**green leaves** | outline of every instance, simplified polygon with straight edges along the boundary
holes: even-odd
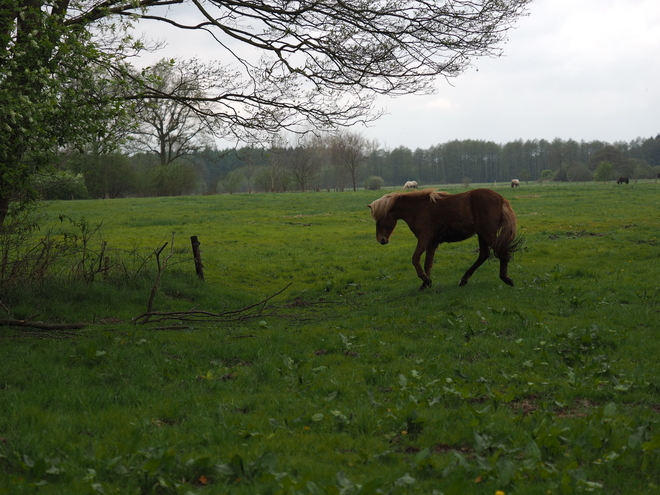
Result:
[[[229,463],[217,465],[214,470],[229,482],[236,483],[244,481],[250,482],[255,481],[267,474],[276,475],[277,457],[272,453],[266,452],[254,461],[250,463],[245,463],[243,459],[240,455],[234,455]]]
[[[67,25],[63,16],[24,1],[22,11],[18,16],[12,8],[3,9],[1,13],[3,28],[15,35],[0,63],[0,120],[5,128],[0,134],[0,175],[3,179],[0,191],[0,227],[4,221],[9,198],[14,194],[22,196],[31,191],[30,177],[36,169],[53,164],[62,146],[80,148],[108,134],[107,130],[123,116],[123,108],[116,104],[117,90],[110,67],[121,67],[121,54],[110,49],[103,52],[85,27]]]

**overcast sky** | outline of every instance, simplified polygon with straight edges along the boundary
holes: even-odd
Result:
[[[477,59],[471,69],[451,81],[452,86],[441,80],[437,82],[437,95],[382,100],[390,113],[364,133],[390,148],[402,145],[412,148],[423,148],[455,139],[479,139],[503,143],[518,139],[561,139],[617,141],[629,141],[639,137],[651,137],[660,133],[660,0],[535,0],[529,8],[530,15],[521,19],[509,35],[509,41],[504,47],[504,56],[496,59]]]
[[[638,137],[648,138],[660,134],[660,0],[534,0],[529,8],[529,16],[521,18],[509,35],[503,57],[476,59],[466,72],[448,82],[442,78],[437,81],[437,94],[380,99],[379,104],[389,113],[368,128],[356,127],[366,138],[378,140],[383,148],[425,148],[456,139],[474,139],[504,143],[518,139],[562,139],[616,141],[630,141]],[[193,51],[188,48],[189,33],[175,33],[167,36],[168,47],[159,56],[205,57],[204,50],[198,43]]]

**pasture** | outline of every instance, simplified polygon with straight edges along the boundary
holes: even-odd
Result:
[[[441,245],[436,254],[432,287],[422,292],[410,260],[417,241],[401,221],[386,247],[378,244],[367,204],[389,191],[243,195],[60,202],[48,206],[44,227],[52,224],[55,233],[74,227],[59,215],[101,227],[88,244],[93,252],[104,239],[108,251],[140,265],[139,275],[125,281],[47,283],[40,289],[15,287],[0,298],[13,317],[58,322],[87,322],[84,330],[45,330],[0,326],[0,493],[87,494],[93,493],[270,494],[483,494],[660,493],[660,241],[660,183],[503,186],[497,189],[513,205],[526,246],[508,266],[514,288],[499,280],[497,260],[487,261],[464,287],[457,286],[463,273],[476,260],[477,239]],[[147,255],[167,243],[161,255],[171,254],[155,294],[153,311],[204,311],[218,314],[266,301],[244,317],[199,321],[185,317],[136,325],[131,320],[144,312],[156,275],[156,259]],[[190,247],[191,235],[199,236],[206,281],[196,280]]]

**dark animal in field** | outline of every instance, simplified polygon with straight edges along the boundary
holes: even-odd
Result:
[[[387,244],[398,220],[404,220],[418,240],[417,246],[412,257],[412,262],[422,283],[421,290],[432,286],[431,273],[435,252],[439,245],[444,242],[457,242],[465,240],[477,234],[479,243],[479,254],[477,259],[462,277],[459,285],[465,285],[476,270],[489,258],[491,248],[500,262],[500,279],[512,287],[515,282],[508,276],[507,267],[514,253],[522,249],[523,237],[516,237],[516,216],[509,202],[498,193],[489,189],[475,189],[464,193],[452,194],[425,189],[420,191],[405,193],[390,193],[376,200],[369,205],[372,217],[376,220],[376,239],[381,244]],[[426,251],[424,268],[420,267],[420,257]]]
[[[520,187],[520,181],[517,179],[513,179],[511,182],[511,186],[512,188],[516,187]]]
[[[628,177],[619,177],[618,181],[617,179],[617,184],[623,184],[621,183],[629,184],[629,180]]]

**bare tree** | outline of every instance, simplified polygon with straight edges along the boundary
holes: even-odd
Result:
[[[288,165],[294,181],[303,192],[308,189],[311,183],[315,182],[318,178],[322,161],[323,139],[312,135],[307,135],[300,139],[297,146],[289,151],[289,160]]]
[[[181,28],[208,32],[227,56],[218,55],[223,61],[236,60],[242,77],[233,77],[231,87],[215,86],[216,92],[203,98],[204,108],[198,108],[206,117],[219,119],[227,125],[226,130],[239,139],[253,139],[261,133],[311,128],[329,130],[378,118],[381,112],[373,107],[375,97],[380,94],[397,95],[433,92],[435,76],[453,77],[459,75],[477,56],[498,56],[507,31],[523,13],[528,0],[476,0],[412,1],[408,0],[344,2],[269,0],[242,2],[227,2],[223,0],[193,1],[198,11],[179,20],[176,16],[161,15],[149,7],[172,1],[142,0],[139,5],[148,9],[144,12],[112,0],[106,0],[122,15],[132,14],[142,22],[159,21]]]
[[[261,154],[263,150],[251,147],[244,147],[236,151],[240,160],[245,163],[242,171],[247,183],[247,192],[252,193],[252,187],[253,177],[256,171],[255,167],[255,163],[259,157],[257,154]]]
[[[234,170],[229,172],[224,180],[221,180],[219,184],[230,194],[232,194],[237,191],[241,184],[245,180],[245,176],[238,170]]]
[[[285,162],[286,164],[286,141],[280,134],[272,137],[270,146],[265,155],[267,164],[260,172],[259,177],[259,181],[263,190],[267,192],[285,191],[287,181],[285,177],[286,173]]]
[[[356,191],[359,178],[360,171],[364,164],[366,158],[365,154],[369,144],[366,138],[358,133],[345,130],[334,135],[331,139],[331,150],[332,160],[339,169],[350,176],[354,192]]]
[[[144,98],[138,107],[136,116],[137,124],[127,148],[134,151],[152,152],[158,156],[161,166],[168,165],[177,159],[200,151],[209,145],[212,132],[207,123],[185,100],[190,99],[204,98],[203,86],[204,76],[199,69],[202,65],[195,60],[181,62],[175,65],[175,60],[163,60],[143,72],[149,84],[163,94],[173,95],[172,99],[163,99],[153,96]]]

